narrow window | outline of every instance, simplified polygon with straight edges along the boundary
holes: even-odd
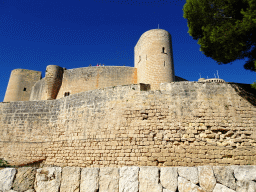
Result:
[[[139,61],[138,62],[142,61],[141,60],[141,56],[139,56]]]
[[[70,95],[70,92],[65,92],[64,94],[64,98],[65,97]]]
[[[147,59],[147,54],[146,56],[146,61]]]
[[[23,91],[26,91],[26,88],[24,87]]]
[[[165,53],[165,48],[163,46],[162,51],[162,53]]]
[[[165,60],[164,62],[164,68],[165,66]]]

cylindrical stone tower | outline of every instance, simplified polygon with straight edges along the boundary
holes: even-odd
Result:
[[[63,73],[63,68],[56,65],[48,65],[46,69],[45,79],[46,89],[46,99],[49,100],[56,99],[58,93],[62,83]]]
[[[34,84],[41,79],[41,72],[32,70],[22,69],[16,69],[12,70],[11,74],[7,88],[4,100],[4,102],[17,101],[29,101],[31,90]]]
[[[151,90],[160,90],[160,83],[171,82],[175,81],[174,67],[173,60],[172,42],[170,33],[168,31],[161,29],[152,29],[142,34],[134,49],[134,65],[137,69],[138,83],[145,83],[151,85]]]

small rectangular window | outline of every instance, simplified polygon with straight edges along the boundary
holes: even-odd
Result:
[[[70,92],[65,92],[64,94],[64,98],[65,97],[70,95]]]
[[[165,60],[164,62],[164,68],[165,66]]]
[[[26,88],[24,87],[23,91],[26,91]]]

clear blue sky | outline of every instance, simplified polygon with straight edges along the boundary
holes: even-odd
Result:
[[[170,0],[147,1],[139,0],[73,0],[8,0],[0,2],[0,64],[1,68],[0,73],[0,101],[3,101],[10,74],[13,69],[20,68],[41,71],[44,78],[46,66],[51,64],[60,66],[68,69],[86,67],[91,63],[94,67],[98,62],[109,66],[134,66],[134,47],[142,34],[146,31],[153,29],[159,28],[167,30],[172,35],[175,73],[175,75],[182,77],[190,81],[198,81],[200,72],[202,77],[214,78],[214,74],[218,69],[219,77],[228,82],[235,82],[252,84],[256,79],[256,73],[244,69],[243,66],[246,60],[240,60],[232,63],[234,64],[219,65],[212,59],[205,56],[199,50],[200,46],[197,43],[188,33],[187,20],[183,18],[183,7],[186,2],[185,0],[170,1]]]

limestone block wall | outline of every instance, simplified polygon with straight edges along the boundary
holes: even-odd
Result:
[[[138,83],[143,83],[150,84],[152,90],[160,90],[160,83],[169,83],[175,81],[174,68],[173,57],[172,42],[170,33],[162,29],[154,29],[145,32],[141,36],[134,49],[134,65],[137,69],[138,75]]]
[[[12,165],[18,165],[43,160],[45,165],[63,166],[94,167],[150,166],[188,166],[211,165],[256,165],[256,140],[255,136],[256,118],[256,108],[252,103],[243,97],[228,83],[211,83],[185,82],[164,83],[160,85],[160,91],[150,91],[146,85],[138,84],[112,87],[74,94],[60,99],[50,101],[34,101],[6,103],[0,103],[0,157],[7,161]]]
[[[15,69],[13,70],[12,70],[7,88],[4,100],[4,102],[15,101],[28,101],[30,97],[31,91],[34,84],[41,79],[41,72],[37,71],[30,70],[24,69]]]
[[[0,170],[0,191],[9,192],[16,192],[20,191],[31,192],[47,191],[56,192],[79,192],[138,192],[189,192],[193,191],[202,192],[252,192],[256,191],[256,166],[209,166],[187,167],[160,167],[150,166],[152,167],[144,166],[140,167],[136,166],[125,166],[120,168],[106,167],[102,168],[60,167],[51,167],[35,168],[31,167],[11,168],[7,168]]]
[[[137,83],[137,69],[132,67],[118,66],[98,66],[96,67],[89,67],[81,68],[66,70],[64,72],[63,80],[61,88],[57,97],[57,99],[64,97],[65,93],[73,94],[91,90],[113,86],[133,84]]]

